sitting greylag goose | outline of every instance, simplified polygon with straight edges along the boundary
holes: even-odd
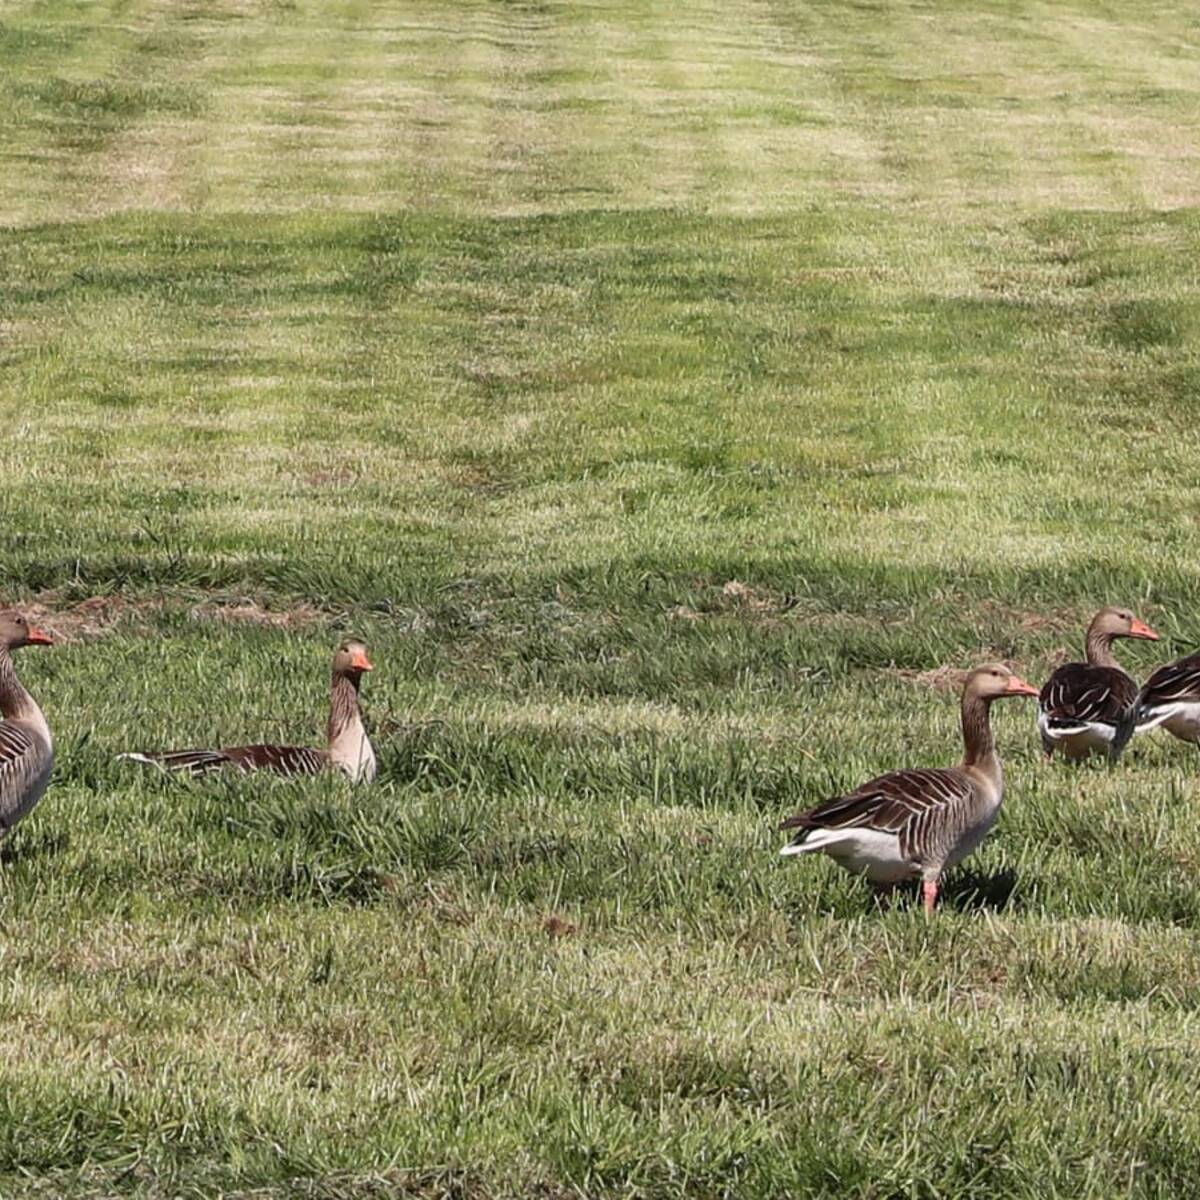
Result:
[[[902,770],[877,777],[848,793],[784,820],[780,828],[799,830],[794,840],[780,852],[788,856],[823,851],[842,867],[879,885],[892,885],[908,878],[921,877],[925,911],[933,910],[942,873],[966,857],[983,841],[998,813],[1002,798],[1002,772],[990,726],[989,712],[992,701],[1005,696],[1036,696],[1038,691],[1001,664],[975,667],[965,682],[960,703],[964,756],[959,767]]]
[[[372,780],[376,772],[375,756],[361,719],[358,692],[362,673],[372,669],[365,644],[356,640],[348,640],[339,646],[333,657],[330,712],[327,728],[327,747],[322,749],[270,744],[259,744],[227,748],[122,754],[121,758],[157,765],[168,771],[181,772],[195,776],[232,766],[244,772],[264,770],[287,776],[314,775],[335,767],[342,770],[355,782]]]
[[[1046,757],[1051,758],[1056,749],[1067,759],[1081,759],[1097,751],[1105,751],[1115,761],[1134,730],[1134,706],[1138,692],[1136,683],[1112,656],[1112,643],[1119,638],[1158,640],[1156,632],[1124,608],[1106,607],[1097,613],[1088,627],[1085,644],[1086,663],[1070,662],[1057,668],[1040,692],[1037,723]]]
[[[1150,730],[1161,725],[1177,738],[1190,742],[1200,742],[1200,654],[1194,654],[1168,663],[1153,672],[1137,695],[1134,720],[1138,732]]]
[[[42,710],[17,678],[10,651],[28,645],[52,645],[52,639],[42,631],[30,625],[22,615],[8,614],[0,616],[0,777],[0,833],[8,831],[37,804],[47,787],[53,763],[53,741]]]

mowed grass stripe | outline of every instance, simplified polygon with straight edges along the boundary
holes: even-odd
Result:
[[[146,3],[115,21],[103,21],[104,6],[16,8],[6,14],[0,48],[14,66],[8,88],[19,119],[7,137],[25,170],[6,190],[10,220],[140,209],[199,211],[391,210],[399,206],[497,213],[673,205],[735,213],[802,209],[808,196],[902,203],[948,216],[981,204],[1032,209],[1186,205],[1195,191],[1197,160],[1184,150],[1197,87],[1177,49],[1188,37],[1186,6],[1162,6],[1151,20],[1133,25],[1089,4],[955,7],[935,13],[919,6],[694,5],[682,22],[671,4],[609,8],[602,6],[391,5],[382,1],[307,8],[295,4],[214,5],[202,10]]]
[[[13,495],[33,586],[134,576],[170,542],[174,565],[152,578],[325,594],[332,571],[306,589],[302,563],[281,565],[285,542],[312,539],[350,574],[338,600],[376,601],[416,570],[494,576],[530,550],[557,572],[633,560],[671,575],[720,563],[798,588],[810,572],[858,574],[865,563],[885,595],[905,579],[895,562],[953,576],[989,573],[992,595],[1018,602],[1002,578],[1011,570],[1052,577],[1059,601],[1081,592],[1057,576],[1086,575],[1099,554],[1108,586],[1137,596],[1155,579],[1170,590],[1174,562],[1190,578],[1186,513],[1191,489],[1189,413],[1197,300],[1185,266],[1196,236],[1190,217],[1080,217],[1025,224],[1020,245],[957,244],[953,278],[940,294],[899,268],[879,283],[864,262],[867,244],[846,255],[838,217],[791,240],[787,221],[750,222],[725,244],[714,221],[615,215],[523,222],[290,220],[278,225],[123,220],[82,231],[12,234],[5,254],[18,303],[5,396],[26,435],[10,449],[28,475]],[[113,503],[125,507],[125,564],[105,564],[57,510]],[[338,522],[347,492],[367,511],[350,548]],[[1139,488],[1134,513],[1111,506],[1112,487]],[[1075,549],[1070,534],[1084,524],[1104,539]],[[903,235],[898,222],[875,230],[885,246]]]

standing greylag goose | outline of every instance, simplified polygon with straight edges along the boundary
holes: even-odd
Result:
[[[52,639],[42,631],[30,625],[22,615],[8,614],[0,616],[0,772],[0,833],[7,832],[38,803],[47,786],[53,763],[53,744],[49,727],[39,706],[17,678],[10,651],[26,645],[52,645]]]
[[[1134,708],[1138,686],[1112,655],[1112,642],[1119,638],[1158,640],[1158,634],[1127,610],[1108,606],[1096,613],[1086,633],[1086,663],[1071,662],[1056,668],[1039,695],[1037,723],[1046,757],[1051,758],[1056,749],[1067,759],[1081,759],[1097,751],[1105,751],[1115,761],[1134,730]]]
[[[270,744],[258,744],[228,748],[123,754],[119,757],[160,766],[164,770],[200,775],[231,766],[245,772],[264,770],[287,776],[314,775],[332,768],[342,769],[354,782],[373,780],[376,772],[375,756],[361,719],[358,692],[362,673],[372,669],[365,644],[356,640],[348,640],[339,646],[333,658],[330,713],[327,728],[327,747],[322,749]]]
[[[925,911],[932,912],[943,871],[966,857],[983,841],[998,813],[1002,798],[1002,771],[990,727],[989,704],[1004,696],[1037,696],[1037,690],[1000,664],[975,667],[965,682],[960,703],[964,755],[961,765],[952,768],[902,770],[876,777],[853,791],[786,819],[780,828],[799,830],[794,840],[780,852],[786,856],[822,851],[844,868],[879,885],[891,885],[908,878],[921,877]]]
[[[1135,703],[1135,723],[1138,732],[1150,730],[1161,725],[1177,738],[1190,742],[1200,742],[1200,653],[1180,658],[1155,670],[1138,693]]]

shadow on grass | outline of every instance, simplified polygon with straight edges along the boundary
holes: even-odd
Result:
[[[17,832],[0,843],[0,865],[8,866],[18,862],[28,861],[42,857],[55,857],[68,848],[70,837],[62,832],[27,834]]]
[[[989,875],[973,871],[957,873],[946,882],[941,890],[941,903],[962,912],[983,911],[1001,912],[1008,910],[1017,881],[1016,872],[1009,867]]]
[[[993,874],[983,874],[975,871],[957,872],[943,882],[939,890],[938,907],[963,912],[989,911],[1000,912],[1007,910],[1017,883],[1017,875],[1010,867]],[[871,902],[875,908],[886,910],[897,907],[918,909],[922,905],[920,880],[911,880],[900,884],[890,891],[878,890],[871,893]]]

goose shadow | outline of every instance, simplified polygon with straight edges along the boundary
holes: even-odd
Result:
[[[989,911],[1002,912],[1009,909],[1018,880],[1017,873],[1011,867],[989,874],[970,870],[956,873],[946,881],[941,890],[942,903],[961,912]]]
[[[938,907],[963,912],[976,912],[981,911],[1002,912],[1008,909],[1018,880],[1016,872],[1009,867],[987,875],[976,871],[959,871],[943,881],[939,890]],[[888,908],[898,902],[919,907],[921,903],[921,882],[913,880],[899,885],[892,891],[877,891],[873,899],[877,906]]]
[[[0,844],[0,866],[8,866],[20,862],[29,861],[44,857],[53,858],[62,853],[69,845],[69,835],[59,832],[48,833],[26,834],[22,833],[8,834]]]

